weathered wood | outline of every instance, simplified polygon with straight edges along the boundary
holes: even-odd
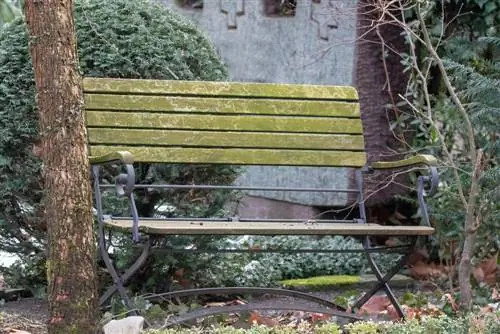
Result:
[[[172,235],[334,235],[355,236],[362,235],[385,236],[404,236],[417,235],[422,236],[434,234],[434,229],[430,227],[420,226],[386,226],[375,224],[339,223],[318,223],[313,221],[309,222],[290,223],[290,222],[226,222],[204,221],[197,221],[194,219],[190,221],[144,220],[140,222],[140,230],[149,234]],[[129,230],[132,225],[132,220],[109,220],[105,224],[110,227]]]
[[[90,162],[90,164],[95,165],[108,163],[113,162],[120,162],[124,164],[133,164],[134,160],[134,159],[131,153],[126,151],[114,151],[116,152],[111,152],[101,156],[94,156],[89,158]]]
[[[144,111],[194,113],[215,113],[238,114],[280,115],[289,116],[316,116],[360,118],[359,104],[354,102],[334,101],[308,100],[264,99],[257,99],[192,97],[137,95],[90,94],[89,94],[85,95],[85,106],[87,110]]]
[[[148,146],[150,145],[200,147],[268,148],[311,149],[334,150],[353,150],[362,151],[364,148],[363,135],[357,135],[299,134],[279,133],[234,132],[194,131],[160,130],[126,129],[106,128],[88,128],[89,144],[141,145]]]
[[[433,166],[433,167],[437,166],[437,160],[434,156],[430,155],[416,155],[409,158],[401,160],[384,162],[375,162],[371,164],[371,168],[376,169],[388,169],[405,167],[419,165]]]
[[[202,148],[162,147],[140,146],[116,146],[90,145],[90,151],[92,156],[99,156],[104,155],[112,151],[127,151],[131,152],[136,162],[179,163],[202,163],[248,165],[271,165],[294,166],[317,166],[362,167],[366,161],[366,156],[364,152],[342,151],[301,150],[257,149],[226,148],[228,149]]]
[[[242,97],[261,98],[265,97],[270,98],[276,97],[283,98],[344,100],[358,100],[358,95],[355,87],[345,86],[309,85],[260,83],[222,82],[188,81],[152,80],[135,79],[87,78],[84,81],[84,88],[85,92],[101,93],[140,94],[145,94],[213,96],[223,96]]]
[[[362,129],[361,120],[357,119],[316,117],[284,117],[262,116],[226,116],[181,114],[147,113],[107,112],[95,111],[91,110],[87,112],[87,126],[110,127],[137,128],[178,129],[208,130],[244,131],[277,132],[316,133],[351,134],[362,134]]]

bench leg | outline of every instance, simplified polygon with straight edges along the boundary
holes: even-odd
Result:
[[[139,269],[147,258],[151,245],[149,241],[144,244],[142,253],[141,254],[130,268],[126,270],[122,276],[118,274],[108,253],[106,242],[105,230],[104,225],[105,225],[102,206],[102,197],[99,185],[99,166],[93,166],[92,168],[95,205],[96,205],[98,225],[98,238],[100,254],[113,281],[113,286],[110,287],[100,299],[100,303],[101,307],[115,292],[118,292],[125,306],[132,311],[129,313],[137,314],[134,306],[124,287],[124,285],[129,278]]]
[[[416,243],[416,237],[413,237],[411,242],[408,246],[407,250],[400,260],[396,262],[394,266],[384,275],[381,272],[374,260],[373,254],[367,251],[365,252],[370,266],[378,281],[378,283],[362,296],[353,306],[353,310],[358,310],[374,295],[379,291],[383,289],[400,318],[404,319],[404,313],[388,283],[392,277],[398,273],[406,262]],[[369,237],[366,237],[363,245],[365,250],[369,250],[371,247]]]
[[[114,293],[118,291],[123,301],[129,309],[133,309],[132,303],[124,288],[124,286],[130,278],[134,275],[136,271],[140,269],[147,259],[150,253],[151,245],[150,239],[142,245],[142,251],[140,255],[130,267],[121,275],[118,274],[112,263],[106,250],[101,250],[101,254],[108,270],[113,279],[114,284],[106,290],[106,291],[100,298],[100,306],[104,305]]]

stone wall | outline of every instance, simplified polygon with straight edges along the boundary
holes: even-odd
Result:
[[[161,0],[168,6],[197,24],[213,42],[229,70],[231,81],[352,85],[353,75],[356,17],[356,0],[298,0],[293,15],[286,16],[266,15],[265,8],[265,0]],[[348,187],[351,170],[341,168],[305,168],[263,167],[248,167],[237,183],[266,186],[329,187],[340,189]],[[345,205],[347,199],[346,194],[306,193],[251,192],[251,195],[264,197],[311,206]]]

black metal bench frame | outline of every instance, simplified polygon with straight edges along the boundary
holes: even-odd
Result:
[[[383,289],[400,318],[404,318],[404,313],[388,283],[403,267],[415,245],[419,235],[407,236],[411,239],[408,244],[397,246],[383,246],[371,247],[370,235],[366,235],[363,244],[363,250],[343,250],[352,253],[364,253],[373,272],[379,282],[358,299],[352,306],[352,311],[358,310],[376,293]],[[99,175],[100,165],[93,166],[94,193],[98,216],[99,249],[107,269],[112,277],[114,284],[100,297],[100,304],[104,306],[117,291],[122,300],[131,311],[136,309],[124,286],[142,266],[146,261],[157,238],[162,239],[164,235],[149,234],[149,238],[142,238],[142,251],[131,267],[121,274],[117,272],[109,256],[106,241],[106,219],[102,214],[101,190],[110,186],[99,184]],[[294,297],[317,303],[322,307],[315,307],[284,305],[273,307],[273,309],[299,310],[309,312],[322,313],[357,320],[362,318],[329,301],[302,292],[285,289],[245,287],[231,287],[229,288],[205,288],[176,291],[159,294],[151,294],[146,297],[152,300],[169,300],[180,297],[203,295],[252,294],[269,294]],[[419,176],[417,193],[424,223],[430,227],[428,212],[423,198],[436,192],[438,182],[437,167],[430,167],[430,176]],[[133,219],[138,224],[139,220],[133,197],[133,191],[135,187],[135,177],[132,165],[126,165],[128,173],[119,175],[116,180],[117,194],[128,197]],[[250,305],[238,305],[194,312],[169,320],[171,325],[182,323],[192,319],[216,314],[250,310],[254,307]],[[404,254],[386,274],[382,273],[371,255],[382,252],[391,252]],[[363,185],[362,170],[357,170],[356,175],[358,189],[349,189],[345,191],[358,193],[358,202],[361,219],[358,223],[363,224],[366,219],[366,215],[362,189]],[[199,185],[188,185],[184,187],[219,188],[221,186]],[[249,187],[226,186],[230,189],[248,190]],[[311,188],[304,189],[288,188],[289,191],[311,191]],[[179,187],[179,185],[163,185],[159,188],[166,188]],[[135,240],[139,242],[137,225],[134,234]],[[322,251],[302,249],[296,252]],[[245,220],[235,222],[231,219],[231,223],[246,223]],[[426,184],[430,184],[428,192],[424,189]],[[233,251],[221,249],[217,252]],[[278,188],[269,188],[270,191]],[[287,250],[278,250],[283,253]],[[339,252],[337,249],[331,252]]]

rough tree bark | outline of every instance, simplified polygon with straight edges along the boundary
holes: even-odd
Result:
[[[30,40],[30,50],[34,69],[41,136],[41,156],[43,164],[45,222],[49,222],[48,229],[48,249],[47,272],[49,284],[48,293],[50,316],[48,323],[50,333],[95,333],[98,308],[97,284],[95,264],[95,246],[92,228],[91,194],[88,158],[83,110],[83,97],[76,50],[76,38],[74,29],[72,0],[26,0],[25,12]]]
[[[357,37],[354,81],[358,91],[364,128],[365,143],[369,161],[381,161],[396,160],[402,157],[394,151],[405,146],[396,138],[390,128],[390,121],[395,119],[397,111],[386,106],[399,102],[398,94],[404,94],[408,80],[408,75],[404,74],[399,53],[407,48],[404,38],[403,29],[399,26],[385,22],[387,18],[378,9],[378,1],[372,0],[359,0],[357,7]],[[368,192],[367,201],[369,205],[384,202],[395,194],[400,194],[405,190],[397,185],[402,179],[387,186],[389,172],[372,175],[367,181],[367,188]]]

